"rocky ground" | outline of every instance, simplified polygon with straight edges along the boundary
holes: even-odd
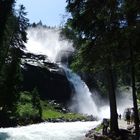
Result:
[[[120,131],[120,135],[122,136],[117,137],[117,139],[115,140],[134,140],[134,133],[133,135],[134,129],[134,125],[133,123],[129,124],[127,124],[127,122],[125,120],[121,119],[122,120],[118,120],[119,127]],[[96,128],[89,131],[86,135],[84,140],[114,140],[114,138],[112,139],[107,136],[103,135],[102,134],[102,129],[96,129],[101,126],[97,126]]]

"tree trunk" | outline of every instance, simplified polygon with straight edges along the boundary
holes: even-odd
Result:
[[[129,42],[130,48],[130,54],[131,68],[131,76],[132,80],[131,78],[132,82],[132,93],[133,99],[134,113],[134,120],[135,126],[136,136],[136,140],[139,140],[139,115],[138,111],[137,98],[136,92],[135,81],[135,69],[134,60],[133,47],[131,46],[131,42]]]
[[[110,131],[113,133],[118,134],[119,131],[118,126],[118,119],[117,108],[116,101],[115,88],[114,84],[113,77],[111,62],[110,57],[108,57],[107,72],[108,88],[109,93],[110,109]]]

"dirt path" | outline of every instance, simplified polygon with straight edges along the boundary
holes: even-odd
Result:
[[[118,124],[120,129],[127,129],[127,127],[134,125],[133,123],[129,124],[128,125],[126,121],[123,120],[125,119],[120,119],[122,120],[118,120]]]
[[[127,129],[128,125],[127,122],[122,119],[120,120],[118,120],[118,122],[119,128],[123,129]]]

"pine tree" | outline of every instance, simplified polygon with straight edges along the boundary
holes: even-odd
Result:
[[[24,48],[25,47],[24,44],[26,41],[27,40],[26,35],[26,30],[28,26],[28,20],[29,19],[25,18],[26,13],[24,11],[25,9],[23,5],[20,6],[19,14],[17,15],[14,14],[14,12],[11,12],[11,16],[9,16],[6,26],[7,26],[7,29],[5,31],[5,35],[8,35],[2,39],[4,40],[2,40],[5,47],[2,50],[1,48],[1,52],[3,52],[3,55],[1,55],[2,60],[1,58],[0,77],[0,89],[1,93],[0,94],[0,106],[1,108],[0,117],[2,121],[2,118],[10,118],[10,116],[14,114],[15,110],[15,106],[16,102],[18,99],[18,95],[20,87],[21,75],[20,69],[21,59],[21,52],[20,48]],[[4,122],[1,122],[1,126],[2,124]],[[9,113],[10,111],[10,115]]]
[[[70,12],[72,16],[73,17],[69,19],[70,25],[70,26],[81,39],[83,40],[82,45],[78,50],[78,58],[80,57],[77,64],[81,64],[80,65],[82,68],[83,66],[85,71],[90,71],[90,72],[94,71],[96,65],[96,69],[101,69],[107,72],[106,77],[108,84],[107,84],[109,96],[110,104],[110,126],[111,132],[118,134],[118,120],[116,103],[115,88],[114,78],[112,72],[113,74],[113,56],[114,50],[117,46],[117,44],[116,37],[118,33],[116,29],[117,29],[119,25],[118,22],[118,13],[114,12],[118,10],[118,2],[114,0],[112,1],[107,1],[99,0],[101,1],[91,0],[86,0],[88,1],[80,0],[71,1],[73,0],[67,0],[68,4],[67,8],[68,12]]]
[[[135,122],[136,134],[138,137],[139,127],[139,122],[137,105],[136,86],[136,80],[139,84],[139,71],[140,62],[139,60],[140,50],[139,46],[140,42],[140,37],[139,39],[140,33],[140,17],[139,19],[140,11],[140,0],[125,0],[121,1],[113,0],[112,1],[108,0],[107,1],[101,0],[86,0],[88,1],[80,0],[67,0],[67,10],[71,13],[71,17],[68,20],[67,25],[67,29],[74,32],[75,36],[80,40],[79,44],[77,48],[77,53],[75,57],[75,61],[72,65],[74,68],[78,66],[81,71],[81,69],[86,72],[93,72],[102,71],[106,77],[107,84],[110,101],[110,115],[111,122],[110,124],[111,132],[118,132],[117,115],[115,92],[116,84],[119,82],[114,80],[114,71],[118,77],[120,70],[121,72],[121,78],[125,77],[128,84],[130,84],[130,78],[131,76],[133,96],[135,115]],[[131,66],[131,74],[129,69],[128,70]]]
[[[138,46],[137,41],[137,36],[136,32],[137,32],[138,25],[140,25],[140,19],[139,21],[138,17],[140,13],[140,9],[138,5],[140,4],[140,2],[137,0],[130,1],[126,0],[124,2],[124,8],[125,16],[124,18],[126,19],[127,25],[125,32],[126,34],[126,40],[129,42],[127,43],[130,54],[130,58],[131,72],[132,94],[133,98],[134,114],[135,129],[136,133],[136,140],[139,140],[139,130],[140,132],[139,123],[139,117],[137,101],[136,86],[136,82],[135,75],[136,77],[135,62],[136,61],[135,56],[136,50]],[[133,39],[131,38],[134,37]]]
[[[33,107],[38,110],[39,114],[39,117],[41,120],[42,116],[42,109],[40,101],[40,98],[38,92],[36,88],[34,88],[32,92],[32,96],[33,96],[32,100],[33,104]]]
[[[5,34],[6,26],[7,22],[9,17],[12,12],[13,8],[14,0],[1,0],[0,3],[0,68],[1,66],[1,58],[3,54],[3,50],[5,46],[4,45],[4,41],[3,43]]]

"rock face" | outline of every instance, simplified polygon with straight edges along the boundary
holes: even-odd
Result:
[[[37,88],[41,98],[44,99],[56,100],[61,102],[65,102],[65,101],[69,100],[69,99],[71,95],[71,90],[70,85],[65,75],[64,71],[60,68],[58,68],[56,64],[48,63],[44,63],[45,67],[32,65],[28,63],[25,63],[22,69],[23,77],[23,81],[22,86],[23,90],[32,91],[35,87]]]

